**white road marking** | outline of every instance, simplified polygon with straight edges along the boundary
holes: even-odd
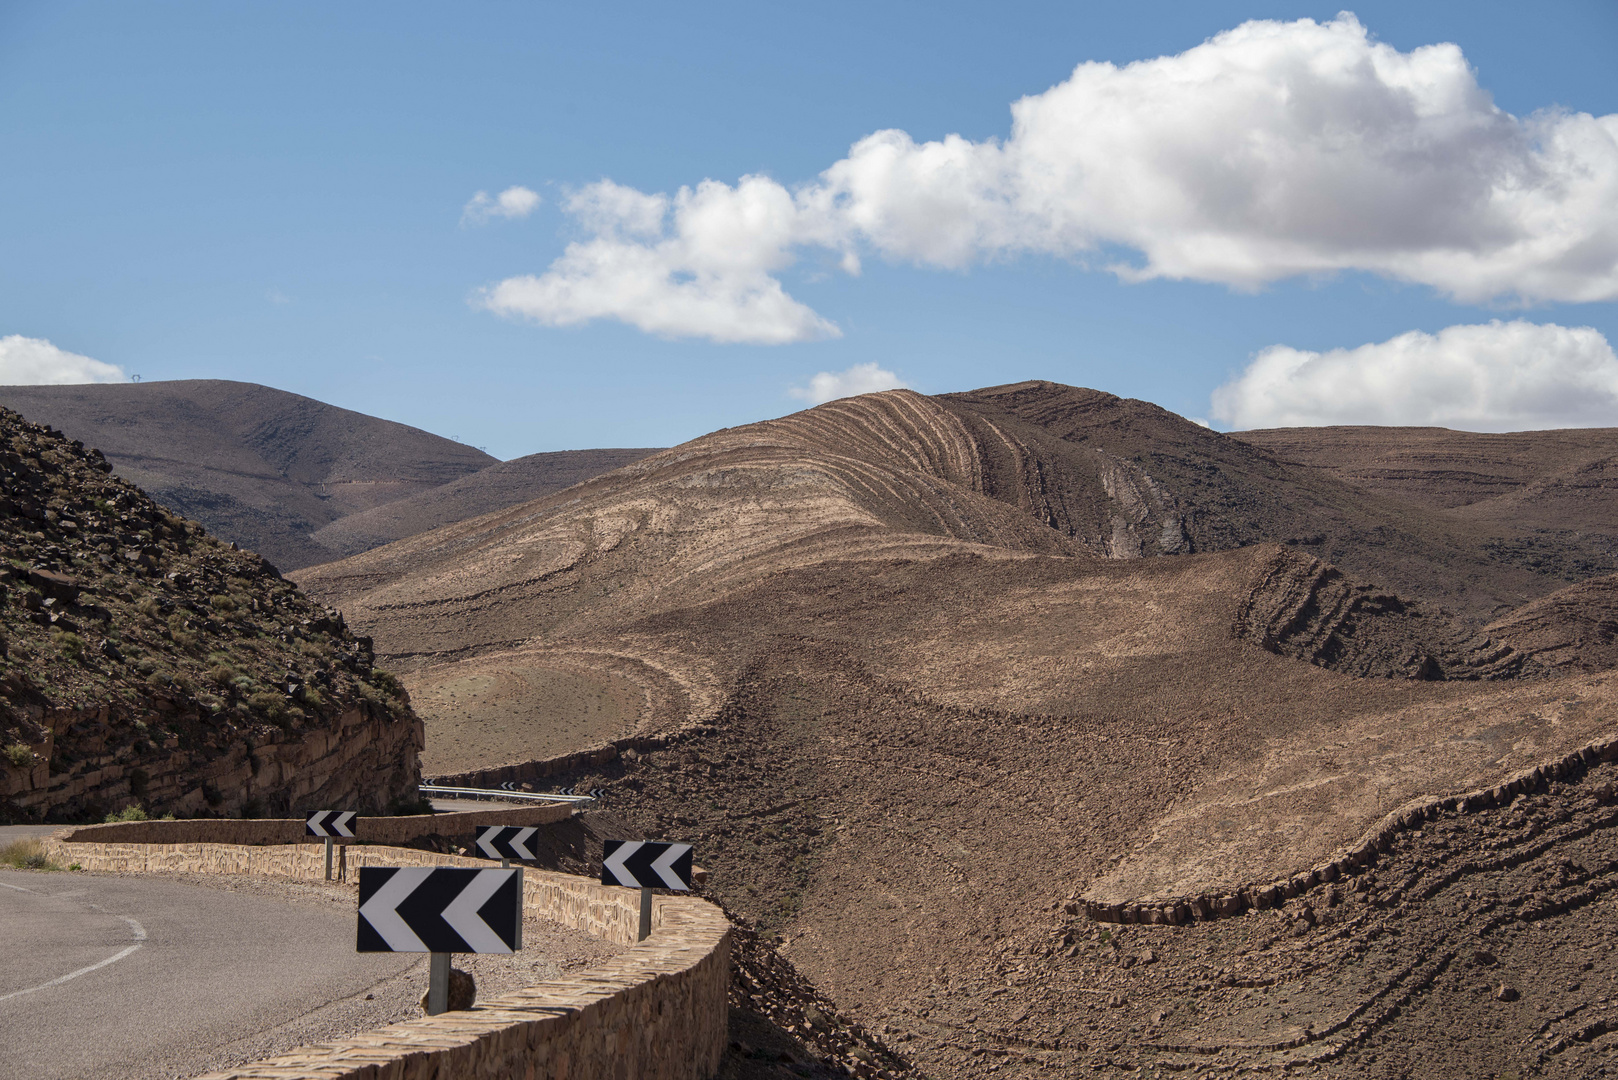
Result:
[[[0,996],[0,1002],[63,984],[69,981],[107,966],[139,950],[147,939],[147,933],[137,920],[119,915],[119,918],[130,926],[133,938],[136,943],[101,961],[33,987],[11,992]],[[0,881],[0,886],[34,895],[51,897],[51,894],[39,893],[33,890]]]
[[[73,979],[100,969],[128,956],[142,948],[142,944],[134,944],[113,955],[94,964],[33,987],[16,991],[0,996],[0,1002],[16,997],[63,984]]]

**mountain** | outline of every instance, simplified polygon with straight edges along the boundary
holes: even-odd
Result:
[[[1311,1040],[1286,1021],[1285,997],[1308,1002],[1322,1034],[1396,1032],[1392,1063],[1439,1053],[1450,1021],[1395,1024],[1372,1005],[1416,963],[1377,945],[1382,926],[1433,927],[1457,877],[1408,893],[1423,871],[1357,874],[1349,900],[1316,877],[1246,931],[1203,920],[1185,942],[1129,928],[1127,953],[1081,912],[1191,909],[1331,861],[1394,811],[1509,779],[1610,737],[1615,699],[1599,648],[1568,664],[1555,642],[1607,624],[1605,590],[1566,591],[1561,575],[1491,554],[1488,527],[1467,531],[1429,507],[1195,425],[1144,402],[1037,381],[936,398],[889,390],[702,437],[549,496],[298,572],[299,582],[373,636],[426,717],[425,769],[473,780],[597,786],[637,834],[692,840],[723,902],[785,940],[784,953],[869,1029],[885,1032],[930,1075],[978,1076],[987,1060],[1017,1070],[1183,1068],[1189,1018],[1163,1043],[1151,1031],[1199,1000],[1229,1019],[1210,1053],[1234,1067],[1270,1067]],[[1562,848],[1494,868],[1484,845],[1528,843],[1535,814],[1565,824],[1604,788],[1533,788],[1496,836],[1465,821],[1423,838],[1415,867],[1450,849],[1477,873],[1555,873]],[[1323,933],[1318,970],[1286,943],[1340,918],[1359,920]],[[1470,987],[1442,985],[1442,1009],[1481,1023]],[[1498,888],[1524,899],[1545,889],[1515,877]],[[1434,957],[1462,947],[1435,930]]]
[[[495,463],[496,459],[475,449],[416,429],[255,384],[215,380],[0,388],[0,404],[102,451],[120,476],[143,488],[162,504],[288,569],[331,558],[331,553],[308,535],[341,517],[432,488]]]
[[[133,806],[185,816],[278,814],[336,804],[380,811],[397,802],[416,802],[422,729],[397,681],[373,668],[370,641],[353,636],[339,615],[315,605],[258,556],[217,540],[199,525],[174,514],[115,476],[101,453],[0,408],[0,818],[82,820]]]
[[[432,489],[342,517],[316,531],[311,538],[329,552],[328,559],[351,555],[446,524],[511,507],[560,490],[650,455],[657,450],[612,448],[538,453],[491,465]]]
[[[281,569],[293,569],[352,554],[420,531],[540,497],[644,456],[651,450],[608,449],[552,452],[501,462],[472,447],[413,428],[255,384],[211,379],[130,384],[0,387],[0,404],[102,451],[120,476],[142,487],[165,506],[202,523],[219,537],[260,553]]]
[[[1618,429],[1580,429],[1505,433],[1474,433],[1435,428],[1329,427],[1238,432],[1233,438],[1269,452],[1284,461],[1428,512],[1457,536],[1465,536],[1498,562],[1526,569],[1539,577],[1565,583],[1618,569]]]

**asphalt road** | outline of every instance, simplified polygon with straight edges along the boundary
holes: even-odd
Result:
[[[355,953],[355,912],[345,904],[301,904],[153,878],[0,871],[0,1078],[139,1078],[189,1075],[202,1070],[217,1048],[244,1043],[333,1002],[352,997],[422,961],[421,956]]]

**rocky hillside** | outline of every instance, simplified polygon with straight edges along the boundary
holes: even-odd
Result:
[[[0,409],[0,816],[21,820],[82,820],[135,805],[157,815],[274,815],[324,805],[376,810],[416,798],[422,729],[397,681],[373,667],[370,640],[349,633],[340,615],[311,602],[259,556],[220,542],[113,475],[107,458],[60,433]]]
[[[1290,1041],[1239,984],[1219,991],[1180,955],[1171,989],[1090,975],[1065,905],[1080,897],[1119,906],[1285,878],[1332,858],[1400,806],[1482,786],[1611,735],[1618,688],[1608,671],[1565,666],[1522,627],[1482,626],[1506,596],[1549,593],[1560,581],[1497,559],[1407,502],[1395,502],[1139,403],[1053,384],[1023,384],[965,395],[874,394],[703,437],[536,502],[436,530],[298,575],[311,593],[340,606],[433,708],[427,746],[468,747],[467,730],[487,726],[484,767],[467,778],[606,788],[607,802],[639,835],[693,841],[720,900],[784,941],[781,952],[849,1015],[936,1077],[1135,1069],[1157,1061],[1150,1017],[1188,995],[1239,1013],[1213,1046],[1239,1066],[1259,1061],[1242,1040]],[[1330,965],[1288,974],[1334,988],[1320,1015],[1352,1020],[1371,995],[1347,948],[1322,950]],[[550,761],[555,731],[594,704],[619,727]],[[1443,1027],[1391,1026],[1403,1062],[1424,1059]],[[1230,972],[1250,943],[1235,931],[1197,939]],[[1154,1010],[1112,1014],[1138,997]],[[1573,626],[1562,610],[1542,626]]]

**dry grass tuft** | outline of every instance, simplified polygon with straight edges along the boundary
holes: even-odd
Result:
[[[63,868],[49,860],[44,851],[42,843],[36,838],[22,838],[0,846],[0,865],[16,869],[41,870],[59,870]]]

